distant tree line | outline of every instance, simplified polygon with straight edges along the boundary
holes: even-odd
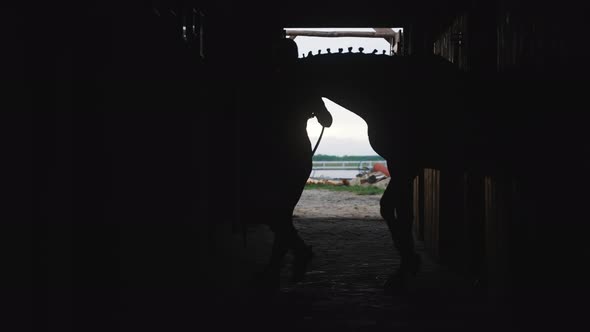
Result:
[[[322,154],[318,154],[313,156],[313,160],[316,161],[360,161],[379,160],[383,160],[385,159],[378,155],[366,156],[346,156],[348,155],[340,156],[326,155]]]

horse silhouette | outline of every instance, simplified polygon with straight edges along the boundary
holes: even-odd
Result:
[[[381,215],[386,220],[395,246],[401,257],[401,266],[388,280],[386,288],[404,287],[406,283],[419,269],[421,258],[415,253],[412,232],[412,181],[421,168],[450,169],[458,166],[465,167],[466,108],[468,100],[465,94],[468,77],[451,63],[438,56],[392,56],[373,54],[355,53],[349,47],[349,53],[341,53],[309,56],[300,60],[303,72],[316,92],[358,115],[367,122],[369,141],[373,149],[386,160],[391,179],[380,202]]]
[[[275,219],[289,220],[285,224],[292,228],[291,218],[311,169],[311,146],[304,130],[308,116],[322,109],[321,97],[327,98],[360,116],[367,123],[369,141],[374,150],[387,160],[391,180],[380,202],[382,217],[386,220],[395,246],[401,257],[401,265],[385,284],[386,289],[401,288],[419,271],[421,259],[415,252],[412,231],[412,181],[421,168],[443,169],[456,166],[464,160],[463,144],[465,135],[466,76],[452,64],[437,56],[390,56],[373,54],[355,53],[326,53],[299,59],[286,80],[290,83],[260,88],[244,87],[243,91],[251,98],[258,93],[274,91],[270,101],[244,104],[259,105],[257,110],[247,109],[246,118],[251,121],[247,127],[250,136],[259,142],[250,141],[244,146],[260,146],[257,154],[250,148],[246,178],[251,180],[244,194],[244,215],[270,225],[276,225]],[[270,179],[276,177],[282,179],[277,189],[255,189],[255,179]],[[273,109],[261,110],[260,105],[282,105]],[[276,169],[267,170],[272,163],[281,165]],[[274,254],[279,250],[274,246],[273,257],[284,256]],[[251,193],[261,191],[261,196]]]

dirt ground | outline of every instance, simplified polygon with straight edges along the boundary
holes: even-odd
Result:
[[[481,302],[475,301],[468,280],[463,280],[434,262],[425,251],[422,242],[416,242],[417,252],[423,257],[423,265],[408,295],[392,296],[385,294],[382,287],[389,274],[399,268],[400,258],[393,245],[387,225],[379,215],[379,196],[360,196],[352,193],[321,190],[306,190],[295,212],[294,223],[302,238],[313,247],[315,255],[304,281],[296,284],[289,282],[291,256],[287,257],[283,271],[280,294],[275,298],[255,305],[250,297],[238,300],[234,297],[227,301],[236,307],[222,309],[242,313],[240,321],[258,330],[281,331],[438,331],[442,330],[465,331],[497,331],[499,327],[490,325]],[[240,257],[228,256],[230,270],[219,274],[245,279],[244,275],[260,271],[269,258],[273,236],[266,226],[253,226],[248,232],[246,246],[240,234],[233,243],[234,252],[242,253]],[[266,319],[261,319],[260,312],[267,313]]]
[[[294,212],[295,219],[335,218],[350,219],[382,219],[380,215],[379,202],[382,195],[358,195],[354,193],[346,192],[338,192],[327,190],[305,190]]]

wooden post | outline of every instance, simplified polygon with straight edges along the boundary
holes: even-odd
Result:
[[[406,49],[405,42],[405,36],[404,32],[400,31],[399,34],[398,41],[397,54],[402,56],[407,54]]]
[[[422,228],[420,214],[420,198],[421,194],[420,185],[420,180],[421,176],[419,175],[414,178],[413,183],[412,203],[413,213],[413,224],[415,237],[419,240],[423,240],[420,235],[422,232]]]
[[[414,180],[413,192],[414,224],[414,230],[416,238],[421,241],[424,241],[424,220],[425,216],[424,211],[424,178],[425,174],[424,170],[421,170]]]
[[[440,177],[440,171],[433,169],[424,169],[424,182],[425,180],[424,191],[424,243],[426,248],[435,260],[439,260],[439,221]]]

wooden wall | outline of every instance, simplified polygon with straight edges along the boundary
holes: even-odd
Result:
[[[434,54],[438,55],[457,65],[461,69],[466,70],[468,66],[465,48],[468,38],[467,32],[468,32],[468,15],[459,15],[452,23],[434,42],[433,49]]]
[[[416,185],[422,185],[418,190],[415,201],[421,209],[417,211],[419,226],[420,237],[423,239],[426,250],[432,255],[434,259],[439,259],[440,248],[439,243],[440,209],[439,211],[440,201],[440,171],[433,169],[424,169],[420,174],[416,180]]]
[[[509,243],[510,235],[509,237],[511,218],[512,214],[511,183],[489,176],[484,177],[485,205],[484,216],[485,220],[486,246],[485,254],[487,271],[487,286],[491,294],[501,294],[508,286],[508,268],[510,252]]]
[[[566,248],[574,253],[586,246],[584,240],[577,241],[579,250],[567,237],[580,237],[577,231],[568,232],[561,225],[584,230],[583,224],[568,221],[577,219],[583,214],[580,206],[566,201],[576,201],[584,195],[580,185],[554,178],[567,175],[584,183],[583,176],[577,175],[570,166],[587,164],[587,159],[579,154],[588,148],[580,143],[583,130],[577,116],[568,111],[579,108],[576,104],[584,103],[579,83],[588,71],[588,48],[581,41],[587,26],[574,7],[537,5],[523,0],[474,5],[456,13],[456,17],[434,38],[433,51],[471,73],[472,89],[467,95],[473,114],[470,124],[474,129],[468,142],[466,164],[456,166],[467,170],[461,180],[441,170],[439,188],[433,189],[429,184],[430,170],[422,173],[424,184],[416,180],[414,198],[424,198],[424,206],[413,205],[418,217],[415,221],[418,239],[422,233],[427,248],[442,262],[450,264],[487,284],[491,292],[496,294],[533,284],[540,285],[542,281],[527,279],[526,275],[543,268],[547,260],[539,257],[552,257],[551,264],[564,264]],[[464,43],[462,49],[452,42],[453,33],[463,31]],[[459,250],[445,246],[462,237]],[[426,202],[434,195],[440,195],[438,206]],[[462,216],[456,213],[457,200],[463,201]],[[556,212],[560,204],[573,209]],[[462,190],[457,190],[457,184],[462,182]]]

